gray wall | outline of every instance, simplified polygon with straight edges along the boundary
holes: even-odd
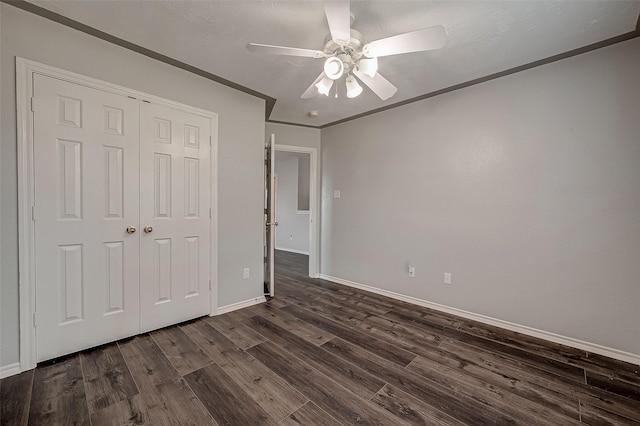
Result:
[[[275,168],[277,177],[276,218],[279,224],[276,230],[276,249],[307,253],[309,252],[309,214],[297,214],[298,208],[299,180],[299,160],[303,157],[309,158],[310,154],[302,154],[298,155],[286,152],[276,151],[276,157]],[[307,195],[309,182],[307,178]],[[309,171],[307,167],[307,176]]]
[[[301,211],[308,211],[310,208],[310,154],[304,154],[298,158],[298,173],[297,196],[297,209]]]
[[[640,355],[640,260],[640,39],[636,39],[322,130],[323,173],[321,273],[483,315]],[[453,285],[443,285],[443,272],[452,272]],[[407,261],[416,266],[416,278],[408,278]],[[341,190],[340,199],[332,199],[333,189]]]
[[[1,335],[0,365],[7,365],[18,361],[18,313],[17,182],[15,82],[15,57],[19,56],[218,113],[219,123],[219,197],[219,248],[218,293],[220,306],[262,296],[262,248],[263,146],[265,139],[264,114],[264,101],[103,41],[7,5],[1,4],[1,103],[2,107],[0,156],[1,160],[1,264]],[[243,267],[251,267],[251,279],[242,280]]]
[[[284,145],[304,147],[315,148],[319,151],[321,146],[321,130],[317,129],[298,126],[274,123],[266,123],[265,126],[267,135],[276,134],[276,145]]]

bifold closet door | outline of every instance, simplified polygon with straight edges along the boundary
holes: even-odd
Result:
[[[38,362],[139,333],[139,298],[138,283],[139,233],[131,228],[139,225],[139,101],[40,75],[34,78],[34,125],[35,201],[36,333]]]
[[[142,102],[140,106],[141,121],[140,138],[141,155],[140,268],[140,284],[141,332],[147,331],[208,314],[210,310],[210,272],[209,268],[210,244],[210,149],[211,119],[164,106]]]

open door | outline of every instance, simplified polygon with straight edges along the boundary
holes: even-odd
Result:
[[[265,153],[264,178],[265,186],[264,209],[265,226],[264,239],[264,293],[270,297],[274,297],[274,259],[275,237],[276,227],[278,224],[276,220],[276,188],[275,163],[275,136],[273,133],[265,145]]]

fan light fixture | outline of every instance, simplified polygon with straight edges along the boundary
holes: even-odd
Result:
[[[333,84],[333,80],[328,78],[325,76],[315,85],[317,88],[319,93],[328,96],[331,88]]]
[[[348,74],[345,80],[346,90],[346,94],[348,98],[354,98],[358,96],[362,93],[363,89],[358,82],[356,78],[352,75]],[[329,97],[329,93],[334,84],[334,80],[330,78],[326,75],[323,75],[319,82],[314,85],[317,89],[318,93]],[[336,90],[336,98],[338,97]]]
[[[362,93],[363,89],[358,83],[354,76],[349,73],[349,71],[353,65],[350,56],[345,59],[335,56],[331,56],[325,61],[324,68],[324,72],[321,79],[315,85],[319,93],[328,97],[330,90],[333,86],[334,81],[339,79],[347,72],[346,82],[347,98],[353,98],[358,96]],[[368,72],[375,74],[377,67],[377,59],[362,59],[361,62],[364,62]]]
[[[378,58],[410,53],[428,51],[442,48],[446,45],[448,36],[446,28],[442,24],[395,35],[364,43],[362,34],[355,29],[351,28],[354,18],[351,12],[351,0],[323,0],[330,35],[330,39],[325,41],[324,50],[320,50],[254,43],[247,44],[247,49],[253,52],[320,59],[324,59],[324,70],[301,95],[301,99],[310,99],[318,93],[328,95],[334,81],[347,75],[347,96],[351,98],[359,95],[362,89],[359,83],[363,83],[384,102],[397,92],[397,88],[378,72]]]
[[[342,76],[344,71],[344,65],[342,61],[337,57],[333,56],[328,58],[325,62],[324,67],[324,72],[327,77],[332,80],[336,80]]]
[[[357,67],[363,73],[368,75],[373,78],[377,72],[378,68],[378,57],[368,59],[366,58],[359,59]]]
[[[362,93],[363,89],[358,83],[354,76],[350,75],[346,78],[347,97],[350,98],[354,98],[358,96]]]

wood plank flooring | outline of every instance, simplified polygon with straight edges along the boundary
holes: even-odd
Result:
[[[276,256],[276,297],[266,303],[216,317],[206,317],[66,357],[0,381],[1,425],[347,425],[627,425],[640,425],[640,374],[637,366],[339,285],[307,277],[308,257],[279,251]]]

